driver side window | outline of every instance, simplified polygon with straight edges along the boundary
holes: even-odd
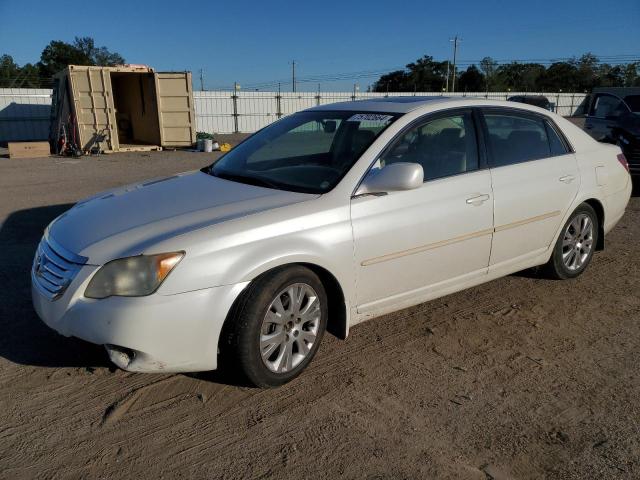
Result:
[[[381,158],[379,162],[379,168],[392,163],[402,162],[419,163],[423,168],[425,181],[432,180],[475,170],[479,167],[477,144],[473,119],[470,111],[453,115],[440,117],[420,124],[401,135]]]

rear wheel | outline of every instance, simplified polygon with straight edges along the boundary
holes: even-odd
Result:
[[[583,203],[575,210],[565,224],[557,241],[550,259],[545,268],[546,272],[553,278],[562,279],[574,278],[581,274],[591,261],[596,246],[599,225],[596,213],[590,205]]]
[[[264,274],[253,282],[237,304],[224,334],[223,354],[225,363],[234,365],[251,383],[261,387],[278,386],[295,378],[310,363],[318,348],[326,327],[328,306],[325,290],[319,278],[310,270],[301,266],[292,266]]]

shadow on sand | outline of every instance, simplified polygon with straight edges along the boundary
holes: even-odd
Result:
[[[10,361],[18,364],[53,367],[83,367],[110,366],[108,358],[102,347],[71,338],[67,338],[50,329],[38,317],[31,304],[30,280],[30,270],[34,253],[45,228],[51,220],[70,208],[72,204],[53,205],[22,210],[11,213],[0,226],[0,279],[3,285],[0,295],[0,355]]]

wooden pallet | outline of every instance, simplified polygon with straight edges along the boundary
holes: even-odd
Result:
[[[40,158],[50,156],[50,146],[48,142],[9,142],[8,145],[9,159]]]

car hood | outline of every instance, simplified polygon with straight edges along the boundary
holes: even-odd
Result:
[[[88,258],[90,264],[100,264],[115,258],[140,254],[157,242],[197,229],[267,210],[311,199],[319,195],[290,192],[234,182],[215,177],[200,171],[195,171],[114,189],[83,200],[55,220],[49,227],[48,235],[60,246],[70,251]]]

